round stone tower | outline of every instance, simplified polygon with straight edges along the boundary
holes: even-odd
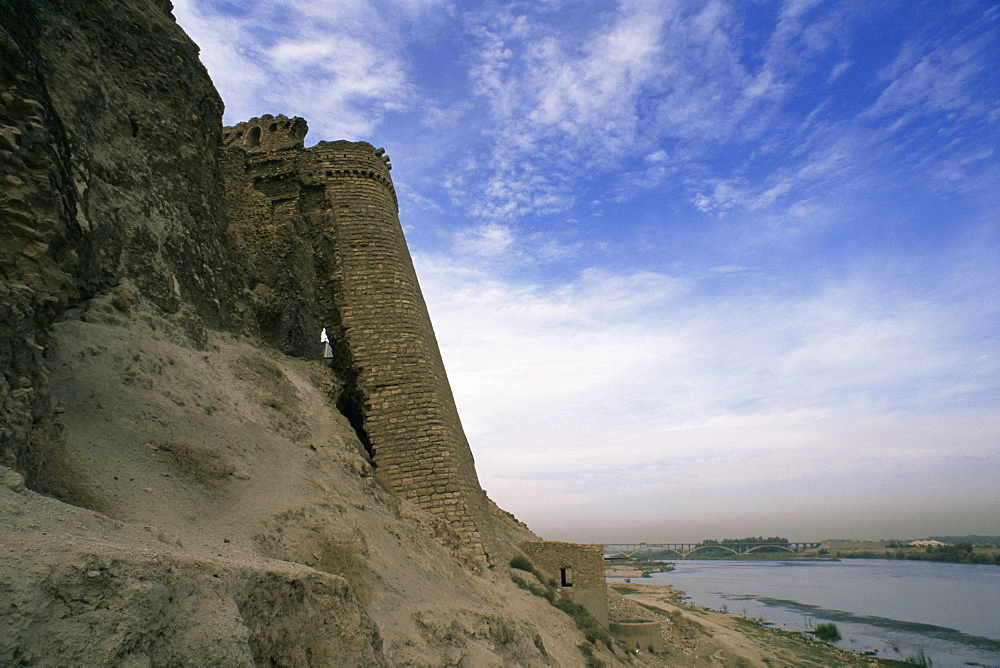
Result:
[[[376,477],[388,488],[434,514],[441,514],[479,556],[487,560],[490,552],[490,513],[474,467],[473,458],[461,424],[428,313],[398,218],[398,205],[385,151],[364,142],[322,142],[306,151],[315,176],[325,179],[327,200],[332,207],[335,299],[339,321],[327,323],[345,343],[360,400],[361,425],[375,466]]]
[[[318,356],[319,330],[325,328],[330,340],[333,367],[345,384],[338,406],[351,422],[370,455],[377,479],[389,490],[446,520],[477,558],[488,564],[496,546],[490,503],[481,488],[399,220],[397,199],[384,150],[363,142],[334,141],[303,148],[307,125],[302,118],[262,116],[225,130],[223,139],[231,229],[255,268],[255,294],[279,296],[266,301],[261,330],[266,339],[292,355],[311,356],[300,348],[306,338],[313,357]]]

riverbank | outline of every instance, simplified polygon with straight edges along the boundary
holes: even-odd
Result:
[[[683,593],[667,585],[616,582],[609,585],[610,606],[613,618],[643,618],[660,621],[668,651],[661,654],[642,654],[640,666],[698,666],[747,667],[767,666],[831,668],[848,667],[901,666],[906,664],[860,656],[798,634],[770,627],[748,617],[696,607],[685,602]],[[608,572],[610,577],[622,576]]]
[[[898,541],[882,541],[880,542],[855,542],[825,543],[817,554],[843,559],[878,559],[986,565],[1000,565],[1000,547],[992,545],[975,545],[965,542],[922,547],[902,544]]]

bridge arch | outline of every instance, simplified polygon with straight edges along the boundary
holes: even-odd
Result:
[[[722,549],[736,555],[741,554],[740,552],[724,545],[718,544],[710,544],[706,545],[700,545],[689,551],[681,556],[687,557],[702,549]]]
[[[664,552],[671,552],[677,555],[682,558],[686,558],[686,553],[676,548],[667,546],[660,546],[657,548]]]
[[[786,551],[793,554],[795,550],[788,546],[783,545],[779,544],[762,544],[749,549],[744,553],[748,554],[757,550],[768,548],[769,550],[775,548]]]

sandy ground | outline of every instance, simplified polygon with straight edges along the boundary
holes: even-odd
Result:
[[[250,645],[260,665],[298,665],[290,656],[306,639],[269,633],[270,617],[252,606],[277,591],[288,567],[303,589],[336,591],[284,612],[285,625],[305,629],[314,626],[314,607],[341,629],[342,647],[367,651],[393,666],[582,666],[581,637],[572,620],[545,601],[514,586],[504,566],[490,572],[480,568],[447,524],[381,489],[352,427],[333,405],[337,381],[323,364],[289,358],[246,338],[206,331],[184,313],[164,314],[144,303],[126,283],[112,294],[95,299],[54,327],[47,359],[63,432],[48,452],[50,482],[77,500],[78,508],[30,494],[12,473],[0,499],[0,597],[15,607],[0,611],[0,650],[4,649],[5,623],[21,644],[6,648],[13,662],[30,653],[37,665],[60,665],[45,641],[56,637],[73,659],[61,665],[115,665],[151,620],[168,619],[195,634],[223,617],[234,640],[227,665],[249,665],[236,655]],[[108,648],[86,655],[87,620],[97,610],[109,629],[129,627],[128,634],[106,633]],[[174,648],[149,647],[142,658],[153,665],[206,665]],[[533,535],[497,512],[498,539],[510,550]],[[153,583],[164,590],[152,603],[124,597],[115,582]],[[45,614],[45,625],[28,613],[80,598],[90,601],[78,615]],[[181,585],[159,572],[161,562],[185,574]],[[227,601],[224,614],[199,597],[202,590],[209,599]],[[224,580],[225,596],[201,585]],[[105,583],[93,573],[114,573]],[[312,665],[348,665],[318,660]],[[503,565],[513,553],[497,555]]]
[[[641,666],[718,666],[727,668],[776,666],[799,667],[858,667],[878,666],[878,662],[845,652],[826,644],[767,627],[738,615],[720,613],[683,603],[683,594],[667,586],[632,582],[609,586],[612,614],[620,618],[635,617],[660,620],[668,651],[662,654],[642,653],[639,658]],[[622,577],[616,570],[613,576]]]

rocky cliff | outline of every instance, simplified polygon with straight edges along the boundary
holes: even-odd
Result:
[[[582,638],[568,616],[512,585],[504,564],[532,534],[481,496],[470,459],[455,459],[463,484],[408,496],[405,469],[380,479],[379,450],[367,438],[377,383],[367,386],[342,302],[324,307],[331,255],[320,257],[308,218],[282,218],[287,229],[262,228],[251,238],[224,179],[222,104],[197,57],[197,48],[176,25],[164,0],[0,0],[0,665],[287,665],[576,665]],[[327,327],[348,361],[332,368],[315,358],[316,325]],[[295,304],[278,299],[290,284],[302,289]],[[443,510],[459,497],[469,502],[463,514]],[[469,545],[487,546],[490,566]],[[304,182],[304,199],[321,194]],[[276,184],[250,183],[258,194]]]
[[[166,15],[166,3],[136,2],[126,10],[115,3],[2,1],[0,7],[3,31],[0,52],[0,159],[3,168],[2,217],[3,246],[0,253],[3,341],[0,363],[3,369],[5,426],[0,435],[0,458],[8,466],[22,460],[31,435],[50,422],[47,373],[42,362],[48,328],[68,310],[129,278],[145,298],[171,317],[233,330],[252,324],[241,305],[242,278],[228,245],[218,158],[222,104],[197,58],[197,48]]]

